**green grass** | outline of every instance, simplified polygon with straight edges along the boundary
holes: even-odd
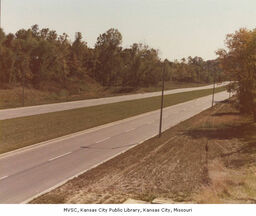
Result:
[[[161,96],[136,100],[103,105],[58,112],[32,116],[0,121],[0,153],[3,153],[44,141],[62,136],[80,131],[97,126],[123,119],[133,116],[159,109]],[[200,90],[169,95],[165,96],[165,101],[164,105],[165,107],[188,101],[197,98],[209,95],[213,92],[210,88],[205,90]],[[216,88],[216,92],[220,92],[225,90],[225,87]]]

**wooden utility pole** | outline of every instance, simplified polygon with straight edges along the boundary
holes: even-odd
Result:
[[[212,108],[214,106],[215,94],[216,81],[215,72],[214,73],[214,81],[213,88],[212,101]]]
[[[165,82],[164,84],[165,80],[165,61],[164,64],[162,68],[162,92],[161,103],[160,118],[159,133],[159,138],[161,137],[162,131],[162,121],[163,113],[164,97],[164,88],[165,88],[164,86]]]
[[[23,88],[22,93],[22,105],[24,108],[25,104],[25,73],[23,69],[22,71],[23,76],[22,83]]]

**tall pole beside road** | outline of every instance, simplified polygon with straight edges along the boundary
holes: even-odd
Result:
[[[162,131],[162,121],[163,113],[164,97],[164,89],[165,73],[165,61],[162,67],[162,92],[161,103],[160,118],[159,133],[159,138],[161,137]]]
[[[25,104],[25,73],[23,69],[22,74],[23,74],[22,83],[22,105],[24,108]]]
[[[213,88],[212,101],[212,108],[214,106],[215,94],[216,83],[216,79],[215,72],[214,73],[214,81]]]

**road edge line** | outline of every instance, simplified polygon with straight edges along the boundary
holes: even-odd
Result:
[[[22,204],[27,204],[34,199],[55,189],[65,184],[69,181],[80,176],[81,175],[95,168],[96,168],[101,165],[120,155],[125,153],[126,152],[139,145],[140,145],[146,141],[152,139],[152,138],[157,136],[157,134],[150,138],[141,142],[138,142],[128,148],[127,149],[120,152],[112,156],[101,162],[100,162],[85,170],[80,172],[77,174],[66,179],[52,187],[44,191],[39,193],[39,194],[32,196],[34,197],[29,198],[21,203]]]

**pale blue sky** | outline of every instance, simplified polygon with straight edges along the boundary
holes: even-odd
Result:
[[[145,43],[152,47],[160,50],[161,57],[172,60],[190,56],[201,56],[206,59],[211,59],[215,58],[215,51],[219,48],[224,47],[225,34],[233,32],[241,27],[246,27],[251,29],[255,28],[256,20],[256,0],[2,0],[3,12],[2,25],[6,33],[15,32],[21,28],[28,28],[34,24],[39,24],[40,27],[48,27],[55,30],[59,33],[66,32],[74,39],[74,33],[79,31],[83,33],[84,38],[90,47],[93,47],[99,34],[113,27],[119,29],[123,36],[123,46],[126,47],[135,42],[140,42]]]

